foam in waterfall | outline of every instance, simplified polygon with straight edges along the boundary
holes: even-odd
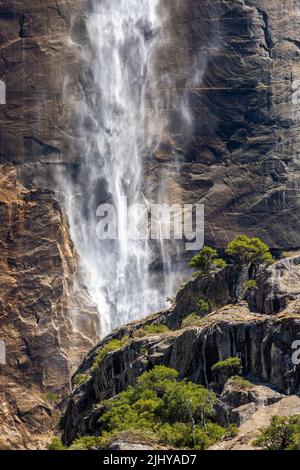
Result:
[[[162,243],[160,252],[163,258],[163,273],[159,274],[150,269],[155,257],[149,240],[134,240],[126,235],[139,226],[141,214],[135,212],[127,219],[127,208],[139,202],[147,203],[143,190],[144,185],[143,162],[158,144],[163,125],[159,113],[159,101],[155,95],[155,55],[163,20],[157,10],[158,0],[92,0],[92,9],[87,18],[90,57],[88,57],[89,75],[85,93],[86,99],[80,108],[81,122],[81,135],[84,145],[80,173],[72,183],[64,178],[64,192],[70,224],[72,237],[80,257],[85,283],[92,298],[99,308],[102,324],[102,334],[108,333],[116,326],[141,317],[165,307],[167,297],[174,292],[174,284],[170,266],[170,259]],[[111,240],[99,240],[96,235],[98,221],[97,208],[103,203],[110,203],[116,208],[117,216],[118,238]]]

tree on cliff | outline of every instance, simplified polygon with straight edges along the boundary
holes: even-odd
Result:
[[[208,274],[211,270],[219,268],[226,268],[226,263],[223,259],[219,258],[216,250],[208,246],[204,246],[197,255],[196,255],[190,260],[189,265],[192,269],[193,268],[197,269],[196,275],[203,275]]]
[[[144,372],[137,380],[135,385],[120,393],[112,399],[104,400],[101,405],[103,413],[98,421],[99,428],[97,436],[84,436],[75,440],[70,448],[74,450],[93,449],[103,449],[108,448],[111,442],[121,436],[141,436],[145,439],[150,439],[152,443],[181,448],[187,448],[203,450],[214,444],[229,432],[231,432],[231,427],[224,428],[213,422],[217,397],[211,390],[187,380],[180,380],[178,371],[162,366],[156,366],[149,371]],[[56,440],[51,444],[51,449],[62,448],[61,443]]]
[[[268,247],[261,239],[257,238],[250,238],[245,235],[240,235],[234,240],[228,244],[225,253],[231,257],[235,264],[256,264],[254,265],[267,264],[272,263],[273,259]]]
[[[300,415],[295,415],[293,416],[286,416],[282,417],[278,416],[273,416],[269,425],[263,428],[257,439],[253,442],[253,446],[262,448],[266,450],[300,450]]]

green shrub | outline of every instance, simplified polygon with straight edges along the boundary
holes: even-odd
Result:
[[[162,366],[156,366],[152,370],[144,372],[138,379],[135,386],[130,387],[113,398],[102,402],[104,411],[99,420],[99,437],[84,436],[77,439],[72,443],[70,450],[103,449],[107,448],[111,442],[121,436],[133,436],[145,438],[153,442],[180,448],[205,449],[212,445],[229,432],[211,421],[214,416],[217,399],[215,394],[204,387],[185,380],[178,381],[178,371]]]
[[[208,246],[204,246],[197,255],[196,255],[190,260],[189,265],[191,268],[195,268],[197,270],[195,275],[204,275],[209,273],[210,271],[218,268],[221,269],[225,268],[227,264],[222,258],[218,258],[218,254],[216,250]]]
[[[134,336],[141,337],[147,336],[150,335],[160,334],[169,332],[170,330],[166,325],[160,324],[149,324],[151,325],[146,325],[142,328],[139,329],[135,331]]]
[[[178,447],[197,448],[206,448],[227,432],[219,426],[212,424],[210,420],[213,416],[217,399],[214,393],[204,387],[185,380],[178,382],[178,371],[162,366],[156,366],[151,370],[144,373],[138,378],[136,385],[121,393],[116,397],[103,403],[104,413],[99,420],[100,430],[100,437],[127,432],[131,432],[142,435],[150,435],[159,442]]]
[[[255,280],[250,280],[246,281],[243,285],[243,287],[246,292],[249,292],[254,291],[257,287],[257,281]]]
[[[50,391],[43,394],[42,393],[42,398],[46,401],[47,401],[52,404],[58,402],[60,399],[59,395],[53,392]]]
[[[251,389],[254,388],[254,384],[253,384],[247,380],[242,377],[238,376],[235,376],[231,378],[231,388],[235,391],[239,392],[240,391],[246,391]]]
[[[200,325],[202,320],[200,316],[196,313],[192,313],[182,320],[182,327],[198,326]]]
[[[173,447],[182,448],[186,447],[191,448],[194,446],[193,437],[193,433],[191,425],[186,423],[178,422],[174,424],[165,423],[161,426],[158,431],[159,440],[162,444],[169,445]]]
[[[196,431],[196,438],[195,449],[200,450],[204,450],[218,442],[226,434],[226,430],[220,426],[214,423],[210,422],[206,424],[206,428],[198,428]]]
[[[168,384],[168,385],[163,396],[163,407],[161,411],[162,416],[165,422],[174,423],[178,421],[189,423],[191,422],[191,416],[196,421],[203,426],[206,424],[206,420],[214,416],[214,408],[217,400],[215,395],[205,387],[190,382],[182,381]]]
[[[228,244],[226,250],[226,254],[232,258],[235,263],[240,264],[250,264],[250,263],[259,265],[260,264],[271,263],[274,261],[272,256],[267,245],[263,241],[258,238],[250,238],[245,235],[240,235],[234,240]]]
[[[210,310],[210,306],[208,302],[208,301],[201,299],[197,302],[197,306],[199,310],[199,314],[203,316],[204,315],[208,314]]]
[[[239,430],[237,426],[233,424],[230,424],[226,430],[225,437],[229,439],[233,438],[237,436],[239,432]]]
[[[213,365],[211,371],[218,374],[223,374],[229,377],[236,375],[241,375],[242,373],[242,368],[241,359],[237,357],[232,357],[225,360],[219,362]]]
[[[86,382],[90,378],[89,374],[81,373],[77,373],[74,378],[73,381],[74,385],[81,385]]]
[[[100,437],[90,436],[85,436],[75,439],[69,449],[70,450],[99,450],[103,449],[103,447],[107,446],[109,439],[107,436]]]
[[[160,442],[165,445],[169,445],[178,448],[193,448],[199,450],[204,450],[211,446],[220,440],[226,433],[225,429],[218,425],[210,422],[207,425],[205,429],[197,424],[194,429],[191,425],[186,423],[177,422],[174,424],[163,424],[158,433]]]
[[[129,336],[125,336],[119,340],[118,339],[114,339],[108,342],[102,349],[98,351],[95,357],[92,369],[94,370],[97,369],[101,362],[105,357],[106,355],[119,349],[120,349],[128,344],[129,344]]]
[[[257,439],[253,442],[253,446],[262,448],[266,450],[300,450],[300,415],[296,415],[285,417],[273,416],[269,425],[262,429],[260,434]]]
[[[152,389],[157,390],[157,387],[161,388],[164,384],[168,384],[168,386],[171,382],[175,382],[178,379],[179,373],[174,369],[161,365],[162,366],[156,366],[149,371],[143,373],[137,380],[137,387],[144,389]]]
[[[47,449],[50,450],[66,450],[67,448],[67,447],[63,445],[60,438],[56,437],[54,437],[51,441],[50,445],[49,443]]]

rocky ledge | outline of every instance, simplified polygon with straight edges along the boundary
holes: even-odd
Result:
[[[145,371],[157,365],[164,365],[178,370],[180,379],[187,378],[195,383],[216,388],[212,371],[212,366],[219,361],[236,356],[241,359],[244,373],[255,385],[256,389],[245,397],[232,400],[227,388],[220,395],[223,405],[218,418],[220,422],[224,417],[224,408],[235,417],[236,424],[241,424],[260,408],[261,404],[270,405],[282,399],[284,395],[300,394],[300,366],[295,364],[292,358],[294,353],[293,342],[300,339],[300,311],[297,307],[298,300],[296,284],[293,280],[297,273],[300,258],[297,254],[288,259],[281,260],[258,274],[258,286],[255,293],[256,303],[251,296],[243,299],[236,297],[238,283],[234,283],[229,268],[204,278],[198,278],[188,283],[179,293],[173,306],[167,311],[158,313],[140,322],[134,322],[115,331],[92,350],[77,371],[85,379],[81,385],[75,385],[69,400],[63,423],[63,441],[69,445],[77,435],[97,435],[98,427],[97,422],[103,411],[101,402],[114,396],[136,382],[137,378]],[[213,311],[197,321],[195,325],[187,325],[184,320],[193,310],[196,298],[203,298],[204,291]],[[126,339],[122,346],[106,354],[97,362],[100,351],[114,339]],[[165,325],[160,333],[147,333],[148,325]],[[276,305],[275,298],[285,298],[281,309],[272,310],[270,305]],[[257,311],[258,299],[268,299],[262,312]],[[283,285],[290,285],[284,293]],[[259,382],[268,385],[256,387]]]

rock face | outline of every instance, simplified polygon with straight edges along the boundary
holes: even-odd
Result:
[[[5,342],[7,363],[0,366],[0,448],[36,448],[41,446],[53,424],[54,412],[51,401],[58,401],[69,392],[72,368],[81,361],[85,353],[91,347],[98,337],[98,316],[95,309],[83,292],[76,291],[74,281],[76,274],[75,270],[77,261],[69,235],[67,225],[53,194],[49,191],[37,189],[31,190],[26,189],[18,182],[15,168],[8,165],[0,165],[0,210],[1,218],[0,243],[0,339]],[[77,308],[86,319],[85,328],[77,320],[73,313]]]
[[[65,418],[64,439],[68,443],[80,433],[89,434],[95,432],[95,424],[101,413],[101,407],[97,408],[96,404],[115,395],[128,386],[134,384],[137,377],[150,367],[163,364],[178,370],[181,378],[187,377],[193,381],[206,385],[212,380],[211,367],[218,361],[237,355],[242,358],[245,373],[251,373],[274,385],[283,393],[300,393],[300,368],[292,363],[292,344],[295,340],[300,338],[300,317],[279,320],[263,317],[227,314],[213,315],[209,318],[207,326],[199,328],[194,327],[159,336],[152,336],[134,340],[127,346],[107,356],[89,381],[74,391],[69,403]],[[88,368],[83,367],[81,371],[90,372]]]
[[[261,407],[269,406],[280,401],[285,396],[273,390],[269,386],[253,384],[253,383],[246,381],[244,385],[240,386],[235,382],[235,378],[231,378],[226,383],[223,391],[220,396],[220,401],[224,406],[224,419],[223,424],[225,425],[229,422],[234,423],[239,426],[249,419],[249,417]]]
[[[77,139],[72,136],[69,111],[64,100],[64,84],[67,70],[75,75],[77,48],[70,35],[73,14],[80,23],[81,2],[47,0],[41,4],[33,0],[0,0],[0,79],[6,83],[6,105],[0,105],[0,210],[1,214],[0,249],[0,338],[6,345],[7,365],[0,365],[0,449],[37,448],[43,446],[56,418],[52,402],[64,397],[69,392],[71,373],[99,337],[99,320],[96,310],[78,280],[76,269],[78,261],[70,238],[68,224],[51,189],[54,185],[52,169],[65,161],[76,159]]]
[[[272,405],[260,407],[246,422],[241,425],[238,435],[232,439],[226,440],[210,448],[210,450],[255,450],[252,445],[253,442],[263,427],[268,426],[271,420],[272,416],[290,416],[300,414],[300,400],[299,396],[290,396],[282,399],[272,404]]]
[[[70,118],[64,95],[64,86],[68,72],[74,75],[79,60],[76,56],[78,47],[71,36],[72,17],[80,18],[80,9],[83,2],[60,1],[48,0],[40,4],[34,0],[0,0],[1,53],[0,58],[0,78],[5,82],[7,91],[6,105],[0,107],[1,140],[0,161],[8,161],[16,165],[26,183],[31,184],[35,181],[40,182],[43,175],[45,184],[49,184],[50,167],[76,158],[76,140],[70,129]]]
[[[200,384],[211,386],[214,380],[211,367],[221,360],[236,356],[241,358],[244,374],[249,375],[274,387],[281,393],[288,395],[300,393],[300,367],[295,360],[293,342],[300,340],[300,313],[292,307],[297,300],[289,300],[288,305],[276,314],[272,312],[254,312],[250,310],[251,304],[244,301],[230,304],[229,288],[219,290],[220,280],[228,278],[228,269],[211,276],[211,283],[217,285],[214,292],[207,279],[197,279],[186,285],[178,295],[175,305],[168,311],[153,315],[141,322],[132,323],[117,330],[91,351],[77,371],[86,375],[87,381],[80,386],[75,388],[70,398],[64,420],[64,441],[69,444],[78,434],[93,434],[97,428],[97,422],[103,411],[101,401],[111,398],[134,383],[139,375],[156,365],[165,365],[178,371],[181,379],[186,378]],[[226,407],[230,401],[230,412],[235,421],[240,423],[250,416],[263,404],[269,405],[283,397],[279,394],[261,387],[239,395],[230,393],[229,385],[220,397]],[[211,293],[210,304],[216,306],[213,312],[204,317],[193,326],[185,327],[182,323],[183,318],[190,314],[197,290],[201,298],[203,285]],[[106,355],[96,369],[92,367],[98,352],[113,338],[121,338],[126,335],[130,338],[127,345]],[[170,331],[162,334],[138,335],[135,331],[150,323],[169,325]],[[266,281],[266,290],[271,276],[281,266],[279,261],[262,273]],[[294,258],[282,262],[293,266]],[[224,422],[224,408],[219,419]],[[298,264],[294,262],[294,269],[296,274]]]
[[[293,0],[278,1],[274,0],[177,0],[177,2],[163,2],[168,18],[166,29],[170,38],[160,55],[159,66],[162,90],[166,88],[167,76],[171,77],[172,86],[168,88],[168,125],[164,142],[154,161],[149,163],[154,186],[160,178],[169,182],[169,199],[174,202],[200,202],[206,205],[206,240],[221,247],[240,233],[261,237],[271,248],[300,247],[298,184],[299,186],[299,83],[300,77],[299,56],[300,52],[299,5]],[[175,154],[180,171],[177,177],[172,158]],[[186,112],[186,119],[182,119],[182,107]]]
[[[0,338],[5,340],[7,348],[7,366],[0,365],[0,448],[38,447],[52,426],[52,408],[44,396],[49,392],[63,395],[68,389],[72,363],[76,365],[97,337],[97,318],[80,285],[76,291],[76,258],[68,232],[68,225],[50,189],[55,186],[55,176],[62,165],[75,174],[81,159],[80,140],[75,134],[76,116],[71,114],[70,93],[64,98],[65,89],[71,90],[75,102],[80,101],[85,81],[81,67],[81,45],[86,43],[83,12],[86,7],[86,1],[48,0],[41,3],[34,0],[0,0],[0,79],[5,81],[7,89],[7,104],[0,107],[0,210],[1,214],[0,245]],[[222,247],[238,233],[259,236],[273,248],[300,248],[299,185],[299,30],[299,5],[293,0],[180,0],[169,2],[161,1],[167,16],[166,31],[168,37],[157,60],[161,89],[165,89],[165,75],[172,76],[167,98],[161,91],[167,122],[161,147],[145,163],[147,181],[154,194],[163,178],[171,202],[204,202],[206,209],[206,240]],[[283,393],[299,393],[299,368],[291,363],[291,343],[300,337],[299,300],[295,260],[269,271],[269,285],[264,277],[255,296],[256,313],[250,313],[247,305],[227,306],[236,298],[225,272],[216,277],[214,285],[196,282],[185,291],[174,309],[155,315],[145,322],[163,322],[175,330],[167,335],[133,339],[128,346],[106,357],[102,365],[87,383],[75,390],[67,411],[65,425],[65,441],[69,442],[77,432],[93,432],[100,409],[92,410],[93,405],[125,388],[146,368],[161,363],[177,368],[182,376],[204,384],[209,381],[211,364],[229,355],[240,354],[246,372],[254,373],[276,386]],[[205,319],[202,327],[179,329],[183,317],[194,307],[197,295],[209,295],[212,309],[225,308],[221,313],[215,313]],[[90,371],[96,348],[81,366],[81,371]],[[140,323],[119,330],[114,334],[119,337],[138,328]],[[292,284],[285,275],[292,265],[294,274]],[[277,282],[281,277],[289,286],[288,290]],[[174,159],[180,171],[175,171]]]
[[[249,279],[249,274],[252,270],[245,267],[241,268],[237,266],[229,266],[224,270],[213,273],[209,276],[199,277],[190,282],[183,288],[177,294],[175,306],[165,317],[164,322],[171,328],[177,328],[181,323],[183,317],[198,310],[197,303],[200,299],[208,301],[212,312],[227,305],[245,301],[247,306],[251,311],[271,315],[282,312],[286,314],[300,314],[300,308],[299,298],[300,290],[300,257],[299,253],[295,253],[287,258],[274,262],[271,266],[259,268],[255,275],[256,281],[256,287],[250,292],[245,291],[244,285]]]
[[[206,239],[221,247],[239,233],[259,236],[273,248],[300,248],[299,232],[298,170],[299,136],[299,6],[294,0],[219,0],[215,1],[179,0],[171,4],[162,0],[161,7],[166,17],[163,42],[158,52],[157,67],[160,76],[158,95],[165,110],[166,127],[161,147],[145,164],[148,185],[154,195],[163,178],[170,202],[203,202],[206,208]],[[16,163],[23,182],[29,185],[34,181],[47,186],[53,186],[53,171],[59,165],[69,165],[70,174],[81,161],[80,139],[75,132],[77,115],[71,115],[71,101],[80,102],[85,81],[85,69],[82,65],[82,49],[78,44],[88,47],[85,31],[83,12],[88,11],[85,0],[76,2],[48,0],[38,7],[33,0],[0,0],[1,41],[0,78],[7,84],[7,105],[0,107],[1,140],[0,160]],[[179,168],[179,173],[175,171],[174,157]],[[166,83],[171,83],[165,95]],[[288,12],[283,20],[282,11]]]
[[[285,309],[285,308],[289,311],[299,311],[300,269],[300,257],[298,252],[292,256],[286,259],[281,260],[270,267],[258,277],[258,282],[257,289],[255,292],[255,302],[257,310],[266,313],[276,313]]]

